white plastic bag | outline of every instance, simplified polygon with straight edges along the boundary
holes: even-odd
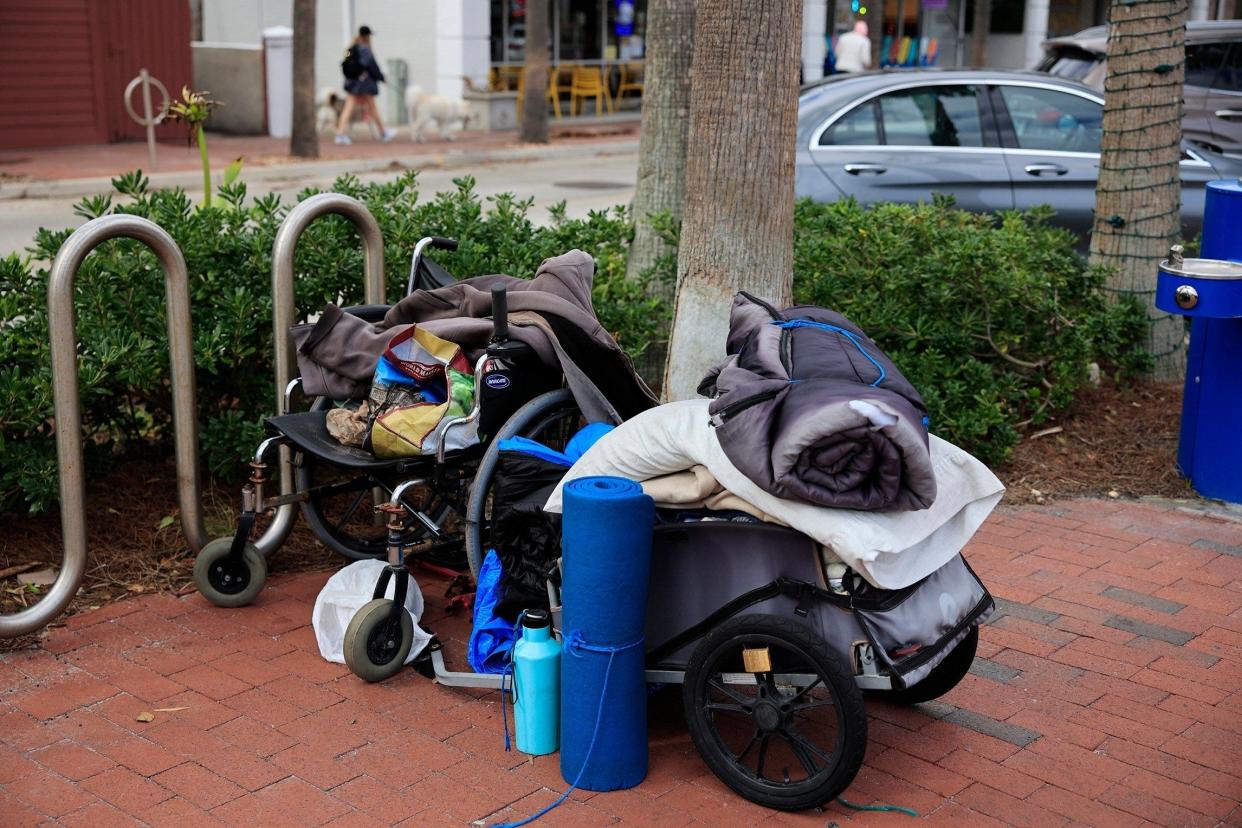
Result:
[[[321,656],[331,662],[344,664],[343,645],[346,630],[355,613],[371,600],[376,583],[387,564],[379,560],[361,560],[348,565],[331,576],[317,597],[313,610],[312,623]],[[414,642],[404,663],[411,663],[432,637],[417,625],[424,608],[423,596],[415,580],[411,576],[406,595],[405,606],[414,623]],[[388,584],[385,597],[394,599],[395,585],[393,578]]]

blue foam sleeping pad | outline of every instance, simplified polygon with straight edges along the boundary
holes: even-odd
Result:
[[[615,477],[584,477],[564,486],[562,542],[563,562],[563,637],[561,709],[561,774],[567,782],[592,791],[609,791],[637,786],[646,776],[648,765],[644,632],[654,518],[654,503],[635,482]],[[599,719],[593,750],[591,743]]]

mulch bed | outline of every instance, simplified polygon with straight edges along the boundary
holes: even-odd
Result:
[[[1191,498],[1197,497],[1175,467],[1182,399],[1182,384],[1145,382],[1124,388],[1108,384],[1080,392],[1070,409],[1031,429],[1016,447],[1009,461],[994,470],[1009,488],[1004,499],[1005,504],[1041,503],[1054,498],[1079,497],[1143,497]]]
[[[1181,385],[1145,383],[1123,388],[1107,385],[1082,392],[1071,409],[1031,430],[1017,446],[1011,459],[995,470],[1008,487],[1005,504],[1041,503],[1057,497],[1195,497],[1174,466],[1182,395]],[[193,557],[182,539],[176,519],[175,469],[170,460],[135,462],[87,485],[88,561],[83,587],[63,617],[135,594],[158,591],[177,592],[192,590]],[[58,512],[41,515],[0,514],[0,570],[22,563],[37,562],[59,568],[62,556]],[[339,568],[345,560],[319,544],[301,520],[291,537],[269,560],[272,572]],[[232,534],[235,523],[239,484],[215,484],[205,489],[204,512],[210,537]],[[38,598],[40,593],[21,588],[14,576],[0,581],[0,612],[14,612]],[[30,646],[39,636],[35,634],[0,642],[0,650]]]

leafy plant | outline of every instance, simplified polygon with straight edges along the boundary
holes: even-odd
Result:
[[[289,206],[273,195],[246,201],[245,185],[238,180],[225,185],[211,207],[198,209],[182,190],[151,191],[146,177],[137,172],[115,178],[114,193],[85,199],[74,208],[83,218],[119,212],[145,216],[168,230],[184,253],[189,273],[203,465],[213,474],[230,477],[240,472],[262,433],[262,417],[272,414],[272,316],[270,286],[271,252],[275,233]],[[364,185],[352,178],[340,178],[332,188],[363,200],[383,231],[389,300],[403,295],[413,244],[427,234],[461,239],[458,252],[434,252],[437,261],[459,277],[501,272],[530,278],[542,260],[577,246],[598,258],[594,300],[600,320],[634,354],[664,333],[668,312],[645,296],[643,284],[625,280],[625,258],[631,231],[627,213],[622,207],[571,221],[560,206],[552,210],[549,226],[535,227],[529,216],[531,202],[505,194],[481,201],[470,178],[456,180],[455,188],[432,199],[421,199],[414,172],[385,183]],[[172,436],[163,276],[153,254],[137,242],[121,239],[104,243],[84,261],[77,282],[77,328],[80,339],[81,388],[88,468],[94,473],[123,458],[150,453],[165,455]],[[0,509],[42,510],[56,500],[56,484],[46,303],[48,264],[71,231],[40,229],[26,258],[13,255],[0,260],[0,430]],[[299,241],[295,265],[297,318],[304,319],[329,303],[362,303],[362,247],[349,221],[329,215],[312,223]]]
[[[931,411],[933,431],[992,462],[1005,458],[1025,424],[1035,424],[1069,403],[1096,360],[1121,377],[1143,367],[1148,357],[1139,350],[1147,319],[1135,303],[1106,303],[1101,272],[1085,268],[1068,233],[1048,225],[1042,213],[982,217],[956,210],[947,202],[917,206],[888,205],[867,209],[845,200],[834,204],[798,203],[795,216],[795,297],[844,312],[876,339],[923,394]],[[166,228],[184,252],[190,276],[201,448],[206,468],[215,475],[234,476],[256,444],[272,405],[271,249],[288,206],[271,194],[246,202],[245,184],[234,179],[220,189],[220,199],[200,210],[182,190],[153,191],[138,171],[113,179],[114,193],[85,199],[74,208],[83,218],[118,212],[144,216]],[[437,235],[460,239],[458,251],[435,253],[437,261],[459,277],[502,272],[530,278],[542,260],[577,246],[597,257],[594,304],[602,323],[636,357],[668,335],[670,304],[650,297],[649,287],[672,279],[676,261],[667,255],[639,281],[624,278],[633,225],[624,207],[569,220],[562,204],[552,208],[545,227],[531,222],[532,201],[505,194],[481,200],[469,176],[429,200],[422,199],[411,171],[388,182],[367,184],[344,176],[332,188],[362,200],[381,224],[389,301],[403,294],[412,250],[419,237]],[[77,284],[80,379],[88,468],[93,473],[136,454],[167,455],[172,434],[163,277],[153,253],[130,239],[102,244],[82,265]],[[46,302],[48,264],[71,231],[40,229],[27,256],[0,258],[0,262],[0,509],[44,510],[56,500],[56,483]],[[312,223],[299,242],[295,264],[296,318],[305,319],[329,303],[362,303],[362,249],[351,223],[330,215]],[[674,244],[678,228],[665,218],[660,232]]]
[[[1124,379],[1145,368],[1149,357],[1139,349],[1147,322],[1143,309],[1135,302],[1108,303],[1104,297],[1104,271],[1087,268],[1075,252],[1073,235],[1049,224],[1050,210],[1006,213],[997,218],[953,209],[951,201],[941,199],[930,205],[880,205],[865,210],[851,199],[829,204],[797,203],[795,217],[795,300],[831,307],[847,315],[871,335],[920,391],[931,410],[932,430],[992,463],[1006,458],[1024,426],[1037,424],[1072,401],[1075,392],[1087,381],[1090,362],[1100,362]]]
[[[170,104],[169,111],[175,120],[188,124],[190,128],[190,139],[198,144],[203,173],[204,197],[203,206],[211,207],[212,191],[210,175],[210,163],[205,132],[205,125],[213,109],[223,104],[210,98],[210,93],[205,91],[193,91],[186,85],[182,90],[182,98]],[[224,182],[226,186],[232,183],[240,171],[242,159],[238,158],[230,166],[226,172]]]

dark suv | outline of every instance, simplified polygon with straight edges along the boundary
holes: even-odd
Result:
[[[1229,155],[1242,156],[1242,20],[1232,21],[1193,21],[1187,24],[1183,132],[1186,139],[1194,143]],[[1051,39],[1045,43],[1045,57],[1036,70],[1086,84],[1103,90],[1108,31],[1107,26],[1095,26],[1071,36]]]

